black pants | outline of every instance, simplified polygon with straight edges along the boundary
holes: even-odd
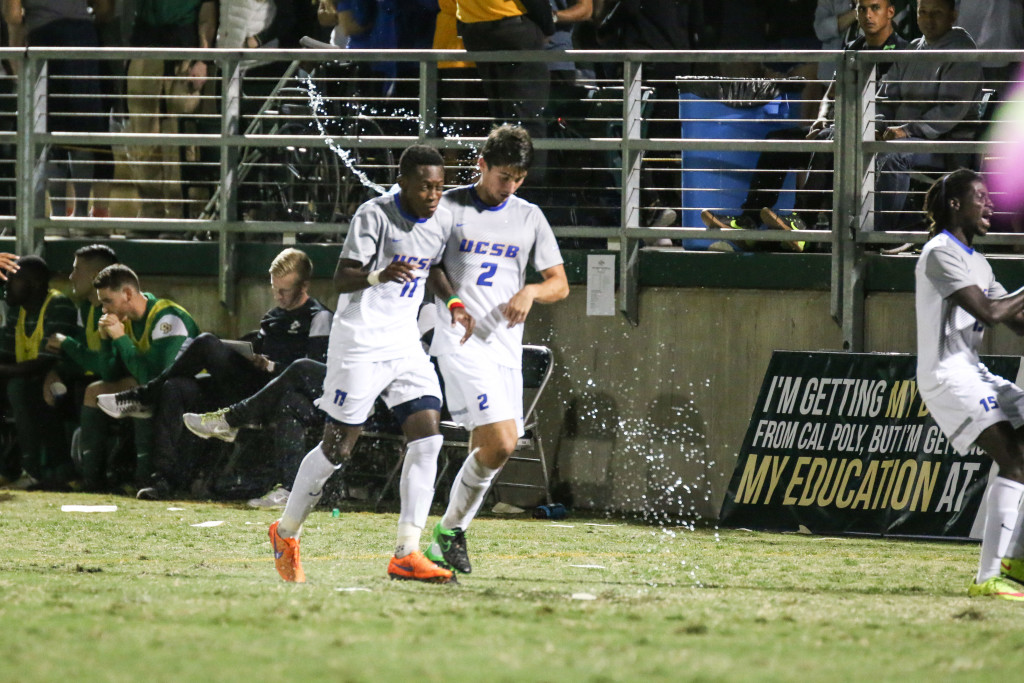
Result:
[[[153,465],[156,476],[174,491],[188,491],[198,472],[198,465],[203,462],[210,444],[191,434],[183,425],[182,417],[185,412],[206,412],[253,394],[271,379],[272,375],[258,369],[248,360],[222,343],[215,335],[204,332],[189,342],[172,364],[158,376],[140,388],[141,400],[155,408],[153,420]],[[195,375],[205,370],[210,378],[198,380]]]
[[[831,198],[827,191],[832,187],[831,163],[834,158],[833,154],[815,154],[808,152],[778,151],[773,150],[760,153],[747,196],[742,206],[742,212],[756,223],[760,223],[760,209],[775,207],[788,172],[811,171],[801,191],[796,194],[794,209],[810,228],[815,225],[818,212],[829,207]],[[772,131],[765,137],[769,140],[806,140],[809,127],[789,127]],[[814,139],[831,139],[833,128],[824,128]]]
[[[550,80],[547,64],[540,62],[479,62],[477,67],[490,107],[491,113],[498,123],[519,123],[535,138],[545,137],[547,128],[545,113],[550,91]],[[525,15],[499,20],[458,25],[466,48],[471,51],[543,50],[546,40],[539,27]],[[547,162],[539,151],[535,155],[534,167],[541,173],[533,172],[531,176],[542,175]]]
[[[325,416],[312,402],[321,396],[324,379],[326,375],[326,365],[310,359],[299,359],[290,364],[282,373],[254,394],[230,407],[224,419],[232,426],[259,425],[272,429],[274,461],[279,469],[280,479],[286,486],[290,486],[306,453],[305,436],[310,428],[322,426]]]

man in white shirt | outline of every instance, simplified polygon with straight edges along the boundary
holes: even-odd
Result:
[[[443,298],[438,303],[439,320],[444,320],[445,308],[453,311],[464,305],[477,323],[473,335],[461,344],[459,329],[443,324],[436,327],[430,353],[436,357],[445,381],[447,404],[453,419],[471,432],[471,450],[453,483],[448,508],[434,530],[427,558],[463,573],[471,572],[464,532],[480,507],[491,482],[512,454],[523,431],[522,345],[523,325],[534,303],[552,303],[567,297],[569,289],[564,267],[554,234],[540,208],[514,195],[524,180],[533,158],[533,146],[529,134],[522,127],[505,125],[490,132],[479,158],[480,179],[474,184],[447,191],[441,205],[453,214],[454,225],[443,260],[447,282],[431,273],[432,290]],[[543,278],[541,283],[526,284],[526,265],[531,264]]]
[[[934,227],[915,268],[918,354],[917,379],[921,395],[934,420],[959,453],[965,454],[973,447],[980,447],[999,467],[998,476],[989,484],[978,574],[967,591],[970,597],[988,596],[1024,602],[1024,543],[1020,504],[1024,488],[1024,391],[1009,381],[990,372],[980,361],[979,354],[985,328],[1002,322],[1024,336],[1024,290],[1008,295],[993,274],[987,259],[971,247],[974,237],[988,233],[994,209],[986,187],[977,173],[962,168],[938,180],[926,194],[925,205]]]
[[[440,260],[452,228],[452,214],[439,206],[444,180],[443,159],[435,149],[415,144],[404,151],[399,164],[399,192],[376,197],[363,204],[354,215],[334,275],[335,286],[340,293],[330,335],[323,392],[318,405],[327,415],[323,439],[302,461],[282,517],[269,530],[276,568],[284,581],[303,582],[305,577],[299,556],[299,535],[302,524],[319,500],[326,481],[347,462],[377,397],[381,396],[401,424],[407,443],[400,486],[401,503],[396,550],[387,569],[391,578],[447,583],[454,579],[452,572],[428,561],[418,547],[433,496],[437,457],[442,443],[439,427],[441,393],[436,373],[421,346],[416,320],[428,271],[440,268]],[[472,330],[472,320],[464,308],[452,310],[451,319],[465,327],[467,336]]]

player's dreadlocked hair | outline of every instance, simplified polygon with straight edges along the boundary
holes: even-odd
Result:
[[[951,226],[953,211],[951,205],[951,199],[963,199],[974,181],[981,181],[981,176],[972,170],[961,168],[942,177],[931,186],[926,194],[924,204],[927,217],[931,224],[928,237],[930,239],[946,228]]]
[[[528,170],[533,161],[534,151],[532,140],[528,132],[523,127],[505,124],[492,130],[485,142],[480,154],[488,166],[511,167],[525,171]]]
[[[440,153],[436,148],[425,145],[415,144],[405,149],[402,154],[399,161],[399,172],[402,177],[410,177],[416,173],[417,166],[444,166],[444,160]]]

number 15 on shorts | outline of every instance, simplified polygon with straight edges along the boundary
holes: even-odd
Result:
[[[988,412],[999,407],[995,396],[989,396],[978,401],[985,411]]]

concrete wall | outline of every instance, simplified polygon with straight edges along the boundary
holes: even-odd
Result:
[[[557,366],[541,406],[542,432],[550,467],[561,481],[567,482],[578,506],[643,513],[653,521],[677,523],[716,517],[772,350],[841,350],[841,329],[830,319],[828,292],[658,288],[641,291],[640,326],[634,328],[621,317],[586,317],[586,288],[577,285],[566,301],[550,306],[536,306],[527,325],[526,341],[552,346]],[[239,315],[230,317],[217,302],[213,280],[190,282],[153,278],[144,283],[147,289],[176,299],[194,314],[202,327],[230,337],[255,328],[262,313],[272,304],[268,282],[248,279],[239,286]],[[868,299],[866,341],[869,351],[913,353],[915,342],[913,294],[875,294]],[[1004,328],[990,336],[987,353],[1019,354],[1019,340]],[[335,301],[329,281],[316,281],[312,291],[333,309]],[[513,503],[536,504],[535,496],[512,497]]]

